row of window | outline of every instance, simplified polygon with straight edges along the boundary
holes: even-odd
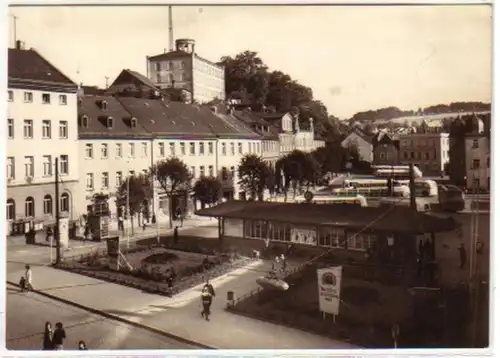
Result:
[[[364,234],[352,235],[339,228],[334,228],[324,227],[319,229],[319,236],[316,245],[333,248],[346,248],[350,250],[357,250],[364,251],[374,246],[377,239],[376,235]],[[244,222],[244,236],[250,238],[269,239],[273,241],[287,242],[291,242],[292,225],[281,223],[270,223],[265,221],[255,220],[249,220]],[[313,227],[303,229],[309,230],[318,231]]]
[[[34,218],[36,214],[35,207],[35,202],[34,198],[30,196],[25,199],[24,206],[24,216],[27,218]],[[43,215],[54,215],[54,207],[52,195],[46,194],[43,199]],[[16,204],[13,199],[9,198],[6,203],[6,216],[7,220],[16,220]],[[60,197],[60,212],[69,212],[70,208],[70,198],[68,193],[63,193]]]
[[[197,146],[194,141],[188,143],[189,155],[214,155],[214,143],[210,142],[209,143],[199,142]],[[236,143],[221,143],[221,155],[236,155],[236,150],[239,155],[244,155],[244,147],[242,142],[238,142],[236,147]],[[168,143],[169,156],[177,156],[177,146],[180,151],[179,155],[186,155],[186,143],[180,142],[181,143],[172,142]],[[85,146],[85,157],[92,160],[95,156],[94,149],[94,144],[88,142]],[[108,159],[110,155],[109,150],[109,145],[103,142],[100,146],[100,155],[101,159]],[[247,153],[260,153],[260,143],[254,142],[252,143],[247,143]],[[114,156],[117,158],[123,158],[123,143],[115,143]],[[159,142],[157,149],[157,155],[160,157],[166,157],[166,147],[164,142]],[[136,143],[128,143],[127,154],[129,158],[135,158],[136,153],[135,146]],[[141,157],[147,157],[149,154],[149,146],[148,142],[141,142]]]
[[[165,79],[165,76],[160,73],[156,73],[156,83],[169,83],[180,82],[189,81],[189,77],[182,73],[178,74],[176,79],[173,73],[169,73]]]
[[[34,121],[30,119],[23,120],[23,139],[34,139]],[[42,139],[52,139],[53,135],[52,130],[52,120],[42,120]],[[59,139],[68,139],[68,121],[64,121],[60,120],[59,123]],[[7,118],[7,131],[9,139],[15,139],[15,120],[11,118]]]
[[[27,91],[26,90],[23,94],[24,99],[24,103],[33,103],[34,99],[34,95],[33,92]],[[42,93],[41,96],[41,103],[44,104],[51,104],[51,94],[49,93]],[[67,95],[61,94],[59,96],[59,105],[67,105]],[[10,90],[8,90],[8,101],[10,102],[14,102],[15,98],[14,91]]]
[[[186,67],[186,62],[184,61],[163,61],[159,62],[155,62],[155,70],[158,71],[166,70],[168,71],[176,69],[185,69]]]
[[[207,166],[199,166],[198,171],[195,166],[190,167],[191,173],[195,179],[200,177],[207,176],[212,176],[212,177],[216,175],[215,171],[214,166],[211,165]],[[102,172],[100,176],[100,189],[107,190],[111,188],[110,181],[110,177],[109,172]],[[86,173],[86,190],[92,191],[96,188],[95,183],[95,177],[94,173]],[[115,173],[115,188],[119,188],[122,184],[124,179],[124,174],[121,170]],[[235,178],[235,166],[230,167],[231,178]],[[226,180],[225,175],[229,174],[226,168],[223,168],[223,179]],[[133,170],[128,171],[128,176],[132,176],[135,175],[135,171]],[[144,173],[147,173],[147,170],[143,170]]]
[[[35,156],[24,156],[24,178],[35,178]],[[51,177],[54,173],[53,174],[54,166],[54,161],[52,155],[42,155],[42,163],[43,177]],[[16,178],[16,163],[14,157],[7,157],[6,166],[6,177],[8,180],[12,180]],[[59,155],[59,175],[69,175],[69,159],[68,155]]]
[[[202,61],[197,61],[196,66],[196,71],[207,74],[213,77],[220,79],[224,79],[224,71],[221,69]]]
[[[419,139],[405,139],[401,140],[401,147],[411,147],[416,146],[414,147],[425,146],[433,146],[438,147],[442,141],[440,140],[444,140],[443,144],[446,145],[448,144],[449,138],[421,138]]]

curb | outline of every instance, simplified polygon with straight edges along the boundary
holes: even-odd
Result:
[[[63,303],[83,310],[106,318],[112,320],[116,321],[133,326],[137,328],[143,329],[162,336],[179,341],[180,342],[194,346],[200,349],[214,350],[218,348],[216,348],[202,344],[198,342],[179,336],[148,326],[132,321],[130,321],[121,317],[111,314],[86,306],[49,294],[42,291],[36,290],[31,291],[40,295]],[[19,285],[7,280],[7,284],[14,286],[19,288]]]

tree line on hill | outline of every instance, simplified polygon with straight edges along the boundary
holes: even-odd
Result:
[[[265,191],[272,196],[280,193],[284,194],[286,202],[288,193],[292,190],[294,198],[297,193],[320,184],[324,184],[329,173],[342,171],[348,161],[355,167],[361,163],[357,147],[351,146],[341,153],[331,143],[325,147],[319,148],[311,153],[295,150],[279,160],[274,167],[265,162],[260,156],[253,154],[248,154],[242,158],[238,166],[238,183],[247,200],[264,200]],[[116,195],[117,216],[130,220],[132,231],[134,227],[134,218],[139,219],[139,214],[150,219],[149,207],[154,195],[153,184],[156,181],[169,198],[169,220],[171,228],[174,216],[179,208],[174,207],[174,197],[192,198],[199,201],[202,207],[222,202],[223,182],[228,179],[217,173],[211,176],[202,176],[193,182],[193,175],[185,162],[178,158],[174,157],[159,161],[155,164],[145,173],[129,175],[121,184],[117,190]],[[109,200],[108,196],[99,193],[94,195],[94,201],[105,202]]]

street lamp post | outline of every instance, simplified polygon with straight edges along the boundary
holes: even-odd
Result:
[[[126,207],[127,218],[131,224],[132,220],[130,216],[130,176],[127,176],[127,183],[126,188],[127,188]],[[129,249],[130,245],[130,228],[131,227],[127,228],[126,240],[127,244],[127,249]]]

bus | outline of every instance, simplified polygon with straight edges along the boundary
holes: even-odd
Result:
[[[410,198],[403,198],[387,197],[385,198],[381,198],[379,204],[381,207],[386,206],[410,206]],[[416,198],[416,205],[417,211],[422,212],[427,212],[432,210],[430,199],[422,198]]]
[[[389,177],[405,179],[409,179],[410,175],[409,174],[409,165],[396,165],[392,166],[386,165],[380,165],[378,166],[373,166],[375,176],[378,177],[385,177],[383,178]],[[423,173],[417,166],[413,166],[414,178],[423,178]]]
[[[334,188],[331,192],[335,195],[361,195],[373,197],[389,196],[388,183],[387,179],[345,179],[341,188]],[[410,191],[408,186],[398,181],[394,180],[392,182],[394,195],[397,196],[409,197]]]
[[[364,196],[360,195],[351,195],[347,196],[314,196],[310,203],[321,204],[355,204],[364,207],[368,206],[367,200]],[[307,201],[303,198],[294,201],[297,203],[301,203]]]
[[[424,179],[416,179],[415,182],[415,186],[416,196],[419,197],[437,197],[439,194],[439,186],[436,181],[432,180]],[[400,182],[401,184],[409,186],[409,180],[401,180]]]
[[[439,185],[439,200],[440,206],[442,210],[452,212],[456,212],[464,210],[465,206],[465,195],[463,191],[457,186],[453,185]]]

